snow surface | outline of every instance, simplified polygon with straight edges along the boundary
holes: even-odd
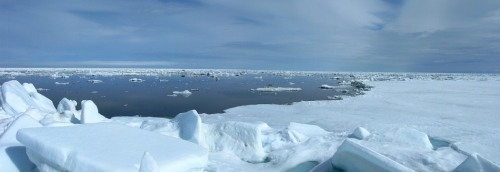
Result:
[[[348,97],[340,101],[308,101],[296,103],[289,105],[251,105],[232,108],[221,114],[202,115],[203,123],[212,123],[226,121],[262,121],[274,128],[284,128],[291,122],[299,122],[318,126],[328,131],[337,132],[351,131],[360,125],[374,133],[386,133],[402,127],[412,128],[425,133],[430,137],[452,143],[460,150],[471,153],[476,152],[485,158],[490,160],[496,164],[500,164],[500,135],[498,131],[498,102],[500,102],[500,84],[496,81],[413,81],[397,81],[367,82],[376,87],[364,95],[356,97]]]
[[[168,136],[164,136],[154,133],[118,124],[108,123],[99,123],[95,124],[86,124],[69,127],[46,127],[34,129],[20,129],[17,135],[17,140],[26,146],[29,158],[40,169],[41,167],[46,170],[83,172],[90,171],[120,171],[124,172],[129,171],[139,171],[143,155],[145,151],[149,152],[156,162],[161,171],[202,171],[207,162],[208,151],[204,148],[195,144]],[[149,169],[153,163],[151,159],[145,161]]]
[[[4,172],[15,171],[31,171],[35,169],[35,165],[29,160],[26,154],[26,150],[25,146],[17,141],[16,137],[17,131],[24,128],[43,127],[40,123],[26,114],[24,114],[17,117],[10,125],[7,129],[0,137],[0,171],[6,171]]]

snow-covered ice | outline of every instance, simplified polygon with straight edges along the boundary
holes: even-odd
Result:
[[[370,132],[364,128],[363,127],[360,127],[356,128],[350,136],[357,139],[362,140],[369,136],[370,134]]]
[[[347,139],[339,147],[336,152],[333,156],[331,161],[334,166],[341,169],[345,171],[380,171],[409,172],[414,171],[374,151],[370,149],[360,145],[348,139]]]
[[[91,123],[98,123],[107,120],[107,118],[106,118],[100,114],[99,114],[97,106],[96,106],[92,100],[82,100],[81,105],[82,103],[81,117],[80,121],[82,124]]]
[[[36,108],[46,113],[54,112],[56,111],[51,100],[40,94],[37,91],[32,84],[27,84],[21,85],[18,81],[12,80],[14,81],[9,81],[2,84],[1,91],[1,97],[0,97],[2,108],[7,114],[13,115],[24,112],[31,107]]]
[[[95,124],[86,124],[69,127],[46,127],[34,129],[20,129],[17,135],[17,140],[26,146],[29,159],[43,170],[86,172],[87,171],[131,171],[135,172],[139,171],[144,152],[148,152],[154,160],[161,171],[202,171],[207,163],[208,151],[204,148],[195,144],[168,136],[164,136],[159,134],[139,129],[118,124],[108,123],[99,123]],[[151,168],[153,164],[152,160],[146,157],[145,163]]]

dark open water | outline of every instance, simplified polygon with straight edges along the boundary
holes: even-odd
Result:
[[[156,77],[140,76],[125,76],[93,77],[84,75],[80,76],[76,75],[68,78],[53,78],[45,76],[21,76],[14,78],[21,83],[33,83],[36,88],[43,88],[51,90],[39,92],[52,100],[55,107],[63,97],[79,102],[77,109],[80,109],[81,100],[93,100],[98,107],[100,113],[109,118],[115,116],[140,116],[163,117],[171,118],[180,113],[195,109],[200,113],[220,113],[226,109],[242,105],[263,104],[286,104],[303,101],[326,100],[329,96],[350,94],[329,90],[324,90],[319,88],[322,84],[337,85],[338,81],[329,76],[318,75],[285,77],[281,76],[249,74],[235,77],[220,77],[219,81],[207,76],[191,77],[185,77],[178,75]],[[302,91],[269,93],[249,91],[252,89],[265,87],[271,84],[275,87],[293,87],[302,88]],[[193,91],[189,97],[182,96],[170,97],[173,91],[191,90],[196,88],[200,91]],[[130,78],[139,78],[145,80],[143,83],[129,82]],[[102,80],[102,83],[87,82],[90,79]],[[58,85],[54,82],[69,82],[69,85]],[[12,79],[0,78],[1,84]]]

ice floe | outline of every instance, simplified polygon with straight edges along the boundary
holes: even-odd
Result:
[[[68,82],[55,82],[56,85],[67,85],[70,83]]]
[[[145,80],[137,78],[132,78],[128,80],[131,82],[140,82],[138,83],[143,82],[145,81]]]
[[[188,90],[183,90],[185,91],[173,91],[173,95],[180,95],[181,95],[185,97],[188,97],[193,93]],[[172,95],[166,95],[168,96],[172,96]],[[176,96],[173,96],[174,97]]]
[[[266,92],[276,92],[293,91],[300,91],[303,89],[299,88],[283,87],[267,87],[263,88],[251,89],[251,91]]]

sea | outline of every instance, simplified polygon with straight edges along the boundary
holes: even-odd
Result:
[[[191,110],[196,110],[200,113],[212,114],[217,113],[222,113],[227,109],[238,106],[261,104],[277,104],[286,105],[302,101],[312,101],[337,99],[340,97],[353,96],[359,93],[349,85],[339,85],[339,81],[350,80],[349,76],[314,74],[291,76],[286,76],[269,73],[239,74],[216,76],[205,74],[188,75],[180,72],[166,75],[144,76],[110,75],[100,75],[78,74],[54,76],[47,76],[31,75],[11,76],[5,75],[0,78],[0,83],[12,80],[17,80],[21,83],[32,83],[38,90],[42,94],[51,100],[56,108],[62,98],[78,101],[77,109],[80,109],[81,100],[92,100],[97,106],[100,114],[108,118],[119,116],[135,116],[173,118],[178,114]],[[260,88],[278,88],[300,88],[300,91],[263,92],[254,90]],[[187,90],[192,94],[173,94],[174,91],[181,92]],[[321,89],[324,84],[335,87],[334,89]]]

